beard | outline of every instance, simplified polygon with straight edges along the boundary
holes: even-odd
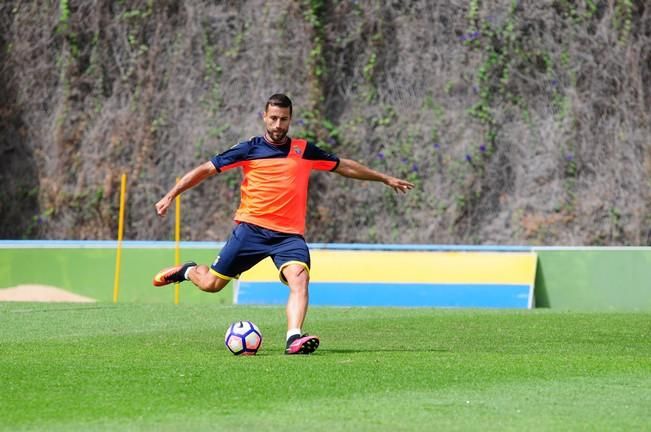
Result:
[[[267,134],[268,136],[273,142],[278,143],[282,142],[286,137],[288,132],[288,130],[284,129],[286,130],[278,130],[274,131],[270,130],[267,130]]]

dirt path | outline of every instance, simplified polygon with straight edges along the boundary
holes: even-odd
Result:
[[[15,287],[0,289],[0,301],[11,302],[60,302],[83,303],[90,303],[97,301],[91,298],[86,297],[75,294],[56,287],[44,285],[19,285]]]

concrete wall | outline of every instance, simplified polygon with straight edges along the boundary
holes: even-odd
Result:
[[[535,284],[535,307],[574,310],[616,311],[636,310],[651,311],[651,248],[500,248],[461,246],[418,246],[386,245],[387,250],[449,250],[478,251],[492,250],[517,251],[534,251],[539,256]],[[41,284],[54,286],[104,302],[112,302],[116,259],[115,242],[78,242],[0,241],[0,289],[23,284]],[[174,263],[173,242],[123,242],[119,302],[173,302],[173,287],[154,288],[151,284],[152,276],[161,268]],[[181,261],[192,259],[201,263],[211,263],[218,254],[221,244],[214,242],[181,242]],[[200,303],[209,302],[232,304],[233,290],[229,287],[217,294],[203,293],[188,283],[181,284],[180,303]],[[311,248],[322,248],[331,250],[372,247],[378,249],[378,245],[335,245],[313,244]]]

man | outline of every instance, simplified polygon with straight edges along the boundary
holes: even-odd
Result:
[[[153,285],[158,286],[189,280],[202,290],[208,292],[218,292],[230,281],[266,257],[271,257],[279,271],[279,279],[290,288],[286,308],[288,330],[285,354],[309,354],[318,348],[320,338],[301,333],[308,307],[308,289],[310,265],[310,256],[304,237],[308,182],[311,170],[328,170],[349,178],[382,182],[396,191],[405,192],[415,187],[410,182],[380,173],[352,160],[337,157],[304,140],[289,138],[288,133],[292,116],[292,101],[284,94],[274,94],[267,100],[263,116],[265,134],[240,143],[188,172],[155,206],[159,216],[164,216],[175,198],[180,194],[214,175],[233,168],[242,167],[244,176],[241,186],[241,203],[234,217],[236,225],[219,255],[210,267],[190,262],[161,270],[154,278]]]

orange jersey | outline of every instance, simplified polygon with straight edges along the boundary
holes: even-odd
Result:
[[[251,223],[269,229],[285,233],[304,234],[308,192],[309,175],[312,170],[335,170],[340,162],[338,157],[322,150],[313,144],[301,139],[290,139],[287,144],[275,145],[268,142],[262,137],[256,137],[238,144],[226,151],[213,157],[211,161],[219,172],[242,166],[244,176],[241,186],[241,202],[234,219],[238,221]]]

